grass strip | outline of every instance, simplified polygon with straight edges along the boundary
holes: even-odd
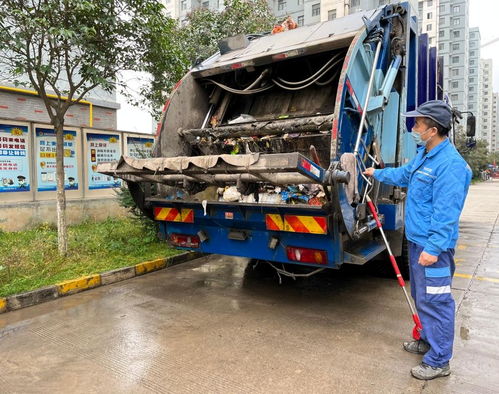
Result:
[[[0,297],[16,294],[63,281],[136,264],[141,262],[163,258],[181,253],[156,238],[155,234],[147,230],[132,218],[110,218],[101,222],[90,221],[68,227],[68,253],[65,258],[59,257],[57,249],[57,231],[54,226],[45,224],[26,231],[8,233],[0,231]]]

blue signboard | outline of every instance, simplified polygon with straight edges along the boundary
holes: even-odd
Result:
[[[0,192],[21,192],[30,190],[29,159],[28,141],[29,139],[27,126],[20,126],[0,124]]]
[[[112,188],[121,186],[121,181],[117,178],[101,174],[97,172],[97,163],[119,160],[121,153],[120,147],[119,134],[99,134],[89,133],[86,135],[87,143],[87,161],[88,181],[89,189],[99,189]]]
[[[56,179],[56,135],[54,129],[40,128],[36,128],[35,132],[36,138],[35,142],[36,150],[37,186],[37,191],[55,191],[57,186]],[[78,164],[76,150],[76,131],[64,130],[64,166],[65,178],[64,180],[65,190],[78,190]]]
[[[144,158],[150,158],[152,155],[152,149],[154,142],[154,138],[132,137],[127,137],[127,152],[128,156],[141,159]]]

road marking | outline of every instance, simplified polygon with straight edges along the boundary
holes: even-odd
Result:
[[[457,247],[458,250],[465,250],[467,247],[467,245],[465,244],[459,244]]]
[[[457,263],[459,262],[463,262],[466,260],[462,258],[455,258],[455,262]]]
[[[499,279],[495,278],[482,277],[478,276],[474,277],[472,275],[468,274],[455,273],[454,276],[457,277],[469,279],[474,279],[482,281],[486,281],[495,283],[499,283]]]

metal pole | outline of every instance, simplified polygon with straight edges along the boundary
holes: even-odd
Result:
[[[362,111],[361,121],[359,127],[356,141],[354,151],[354,155],[357,157],[361,138],[367,113],[367,109],[368,105],[375,73],[378,60],[381,48],[382,43],[380,39],[377,44],[376,50],[373,63],[369,80],[365,99],[364,104]]]

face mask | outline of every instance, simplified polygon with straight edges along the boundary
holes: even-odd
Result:
[[[411,132],[411,136],[417,145],[424,146],[426,146],[429,141],[433,138],[433,136],[426,140],[423,140],[422,138],[422,134],[426,134],[427,133],[429,129],[428,129],[423,132],[424,133],[420,133],[413,131]]]

